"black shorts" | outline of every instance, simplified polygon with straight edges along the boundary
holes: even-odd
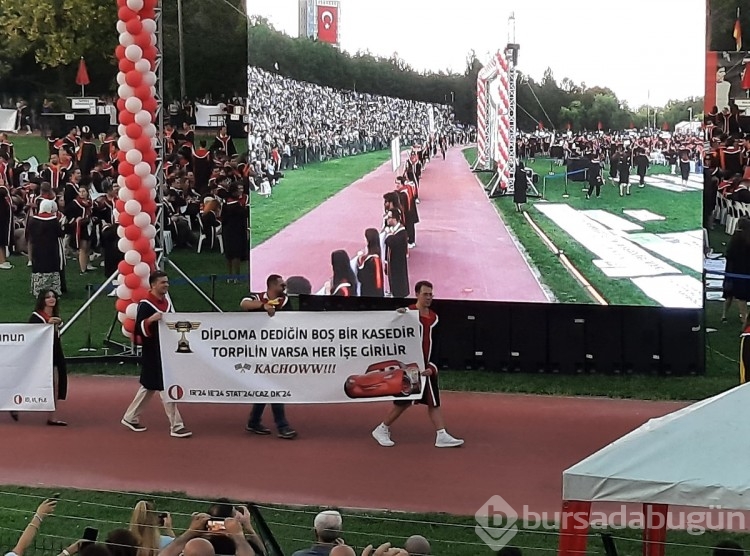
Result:
[[[432,375],[427,377],[423,394],[419,400],[398,400],[394,401],[394,405],[406,406],[414,404],[419,404],[426,405],[429,407],[440,407],[440,399],[439,382],[437,372]]]

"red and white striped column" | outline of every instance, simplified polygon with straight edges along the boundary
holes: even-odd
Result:
[[[157,132],[155,124],[158,104],[156,98],[157,25],[155,20],[157,0],[117,0],[119,45],[116,49],[119,71],[117,75],[118,89],[118,172],[119,198],[116,203],[119,241],[118,248],[125,256],[118,267],[116,306],[124,335],[132,340],[138,302],[146,297],[149,287],[148,278],[156,266],[155,248],[157,180],[155,176],[157,155],[155,148]]]

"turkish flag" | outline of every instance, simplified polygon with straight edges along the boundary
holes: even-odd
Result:
[[[81,57],[76,77],[76,84],[80,86],[84,86],[89,85],[90,82],[85,62],[83,57]]]
[[[317,25],[318,31],[317,36],[318,40],[324,42],[332,44],[338,44],[338,19],[339,11],[338,6],[333,6],[317,5]]]
[[[668,131],[669,130],[669,126],[668,122],[665,121],[663,124],[662,128],[664,131]]]

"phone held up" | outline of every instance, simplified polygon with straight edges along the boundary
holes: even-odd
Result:
[[[86,527],[79,543],[79,550],[82,550],[89,545],[97,541],[98,535],[98,529],[90,527]]]

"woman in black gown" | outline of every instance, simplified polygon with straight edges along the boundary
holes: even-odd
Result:
[[[236,182],[229,185],[226,201],[221,210],[222,234],[225,246],[225,256],[227,260],[229,273],[234,276],[240,275],[240,262],[248,260],[248,207],[240,201],[242,194],[242,185]]]
[[[367,251],[358,257],[357,266],[357,275],[360,286],[360,296],[367,297],[384,297],[384,276],[382,259],[380,235],[375,228],[370,228],[365,231],[365,236],[367,243]]]

